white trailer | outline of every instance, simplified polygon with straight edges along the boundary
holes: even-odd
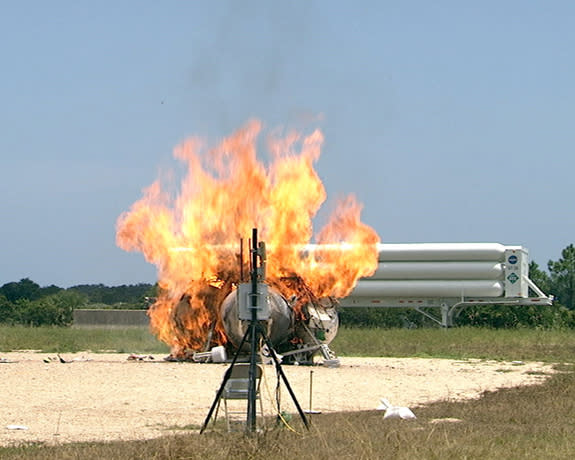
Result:
[[[457,313],[467,306],[476,305],[551,305],[554,297],[544,294],[529,278],[528,250],[520,246],[508,246],[497,243],[418,243],[414,244],[378,244],[379,266],[373,276],[360,279],[351,294],[340,301],[340,307],[378,307],[391,308],[395,307],[412,308],[445,327],[451,327]],[[429,308],[439,309],[441,317],[430,313]]]

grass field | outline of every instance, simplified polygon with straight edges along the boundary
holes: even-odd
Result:
[[[331,346],[338,355],[346,356],[399,357],[438,357],[455,359],[476,358],[507,360],[532,360],[552,362],[571,362],[575,353],[575,333],[571,330],[539,330],[533,329],[499,330],[464,327],[449,329],[374,329],[342,328]],[[132,353],[169,353],[169,348],[153,336],[146,327],[114,328],[69,328],[47,327],[32,328],[21,326],[0,326],[0,352],[29,349],[52,353],[77,352],[82,351]]]
[[[135,352],[144,353],[169,353],[169,347],[159,341],[152,335],[147,327],[103,328],[99,327],[89,328],[45,327],[32,328],[21,326],[0,326],[0,352],[29,349],[52,353],[78,352],[83,351],[129,353]]]
[[[571,330],[546,330],[528,329],[500,330],[467,327],[448,329],[342,329],[332,344],[338,354],[344,356],[435,357],[458,359],[474,358],[504,360],[530,360],[552,362],[573,362],[575,355],[575,332]]]
[[[320,415],[313,418],[311,430],[306,433],[294,417],[295,433],[280,427],[254,436],[224,433],[216,431],[199,436],[196,431],[182,430],[183,434],[149,441],[71,444],[56,446],[32,445],[0,449],[0,458],[17,459],[195,459],[219,459],[226,458],[249,459],[309,458],[316,459],[352,458],[439,459],[570,459],[575,449],[575,370],[572,363],[575,350],[575,333],[569,331],[463,329],[377,330],[342,329],[332,347],[341,355],[372,356],[425,356],[463,359],[469,357],[514,360],[538,360],[557,363],[558,372],[542,386],[514,388],[486,394],[479,400],[464,402],[443,401],[418,409],[415,421],[383,420],[382,412],[372,411],[349,414]],[[112,350],[127,352],[160,353],[168,350],[144,329],[54,329],[0,328],[0,350],[35,349],[52,352]]]

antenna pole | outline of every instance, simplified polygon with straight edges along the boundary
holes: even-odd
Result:
[[[251,282],[251,310],[250,333],[250,357],[247,418],[247,430],[252,432],[256,431],[256,368],[258,332],[258,320],[257,316],[258,302],[258,240],[257,229],[253,227],[252,234],[252,247],[251,251],[252,259]]]

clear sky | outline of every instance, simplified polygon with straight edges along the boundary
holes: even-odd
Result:
[[[125,252],[115,246],[115,223],[165,167],[177,167],[171,149],[191,134],[217,139],[233,132],[251,118],[260,118],[267,127],[320,127],[326,138],[317,169],[331,198],[353,192],[364,205],[363,220],[377,230],[383,242],[495,242],[526,246],[540,266],[559,258],[562,248],[575,241],[575,212],[573,198],[575,127],[575,2],[569,1],[310,1],[20,1],[0,4],[0,153],[2,161],[0,188],[0,284],[28,277],[42,285],[119,284],[156,281],[156,271],[140,254]]]

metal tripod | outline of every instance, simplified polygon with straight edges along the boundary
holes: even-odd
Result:
[[[253,229],[252,239],[251,294],[251,312],[250,323],[233,358],[229,368],[227,369],[222,382],[202,427],[199,434],[204,432],[208,425],[214,411],[218,406],[226,385],[232,373],[233,368],[237,361],[238,356],[249,335],[250,338],[250,361],[246,431],[253,433],[256,429],[256,382],[257,348],[259,337],[262,337],[274,362],[276,370],[282,379],[307,430],[309,430],[309,423],[284,373],[277,355],[274,350],[271,342],[264,331],[258,319],[258,279],[259,275],[258,264],[258,256],[261,261],[265,260],[265,249],[258,247],[257,234],[257,229]]]

